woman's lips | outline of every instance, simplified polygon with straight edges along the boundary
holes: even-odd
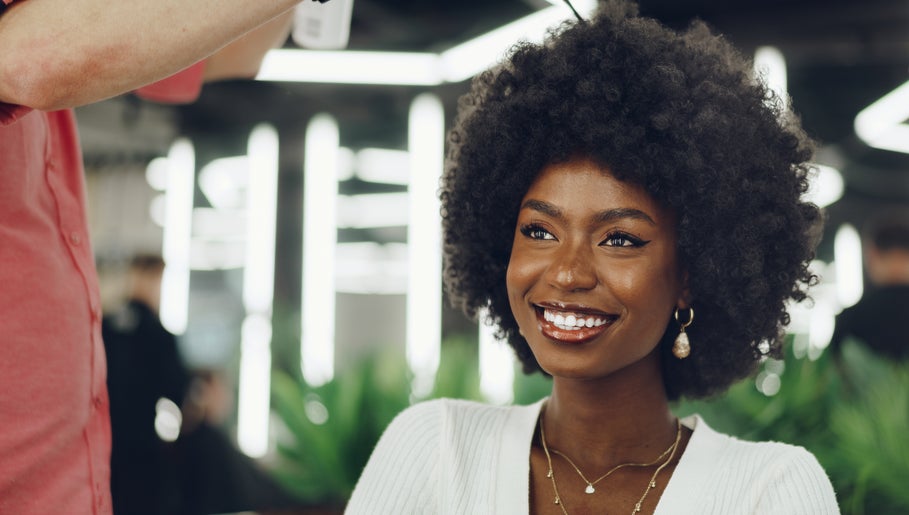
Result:
[[[583,343],[595,338],[607,330],[618,316],[597,312],[593,312],[581,310],[561,309],[550,307],[535,306],[540,329],[543,335],[550,339],[561,342],[574,344]]]

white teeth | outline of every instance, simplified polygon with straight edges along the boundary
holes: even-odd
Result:
[[[545,320],[564,330],[577,330],[586,327],[588,328],[601,326],[607,323],[607,318],[590,316],[584,317],[577,314],[565,314],[548,309],[543,312]]]

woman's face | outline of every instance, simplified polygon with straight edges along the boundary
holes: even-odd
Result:
[[[592,379],[609,375],[650,356],[659,341],[676,306],[684,307],[682,281],[676,256],[676,240],[673,213],[660,205],[641,187],[617,180],[605,169],[588,160],[574,160],[545,167],[531,185],[521,203],[506,280],[513,315],[541,367],[552,376]]]

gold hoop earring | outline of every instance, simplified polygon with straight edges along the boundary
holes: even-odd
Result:
[[[680,310],[677,307],[674,314],[675,319],[679,324],[680,328],[680,332],[675,340],[672,348],[672,352],[675,357],[681,360],[689,356],[691,350],[688,336],[685,330],[693,321],[694,315],[693,308],[689,307],[687,308],[689,312],[686,322],[681,322],[679,315]]]

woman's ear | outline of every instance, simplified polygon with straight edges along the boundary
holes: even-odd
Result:
[[[690,291],[687,271],[683,271],[681,275],[681,290],[676,305],[678,309],[686,309],[690,307],[693,299]]]

